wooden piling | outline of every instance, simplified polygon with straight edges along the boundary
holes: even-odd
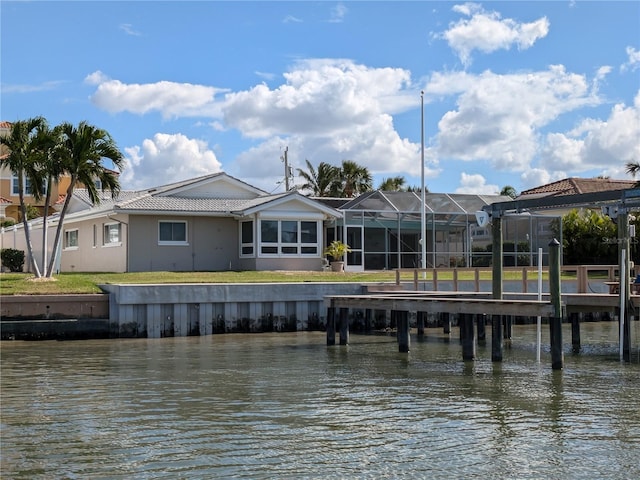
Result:
[[[340,345],[348,345],[349,339],[349,323],[348,319],[349,309],[347,308],[340,308],[339,317],[340,340]]]
[[[581,348],[580,326],[579,319],[579,312],[573,312],[569,314],[570,322],[571,320],[572,342],[572,349],[573,353],[579,353]]]
[[[335,345],[335,338],[336,328],[335,319],[336,307],[328,307],[327,310],[326,333],[327,339],[327,345],[331,346]]]
[[[395,311],[395,316],[397,324],[397,337],[399,352],[401,353],[405,353],[409,352],[410,348],[410,335],[409,320],[409,316],[407,311]]]
[[[502,316],[493,314],[492,317],[492,362],[501,362],[503,359],[503,345],[502,322]]]
[[[426,312],[418,311],[417,314],[416,318],[417,326],[417,335],[420,337],[424,336],[425,326],[425,322]]]
[[[440,316],[443,326],[443,333],[447,335],[451,333],[451,321],[450,314],[447,312],[442,312],[441,311]]]
[[[560,257],[559,252],[560,248],[560,244],[558,240],[554,238],[549,244],[549,279],[550,297],[554,310],[554,316],[549,318],[551,351],[552,363],[552,369],[557,370],[564,368],[563,367],[562,324],[561,293],[560,274]]]
[[[474,315],[470,314],[462,314],[460,320],[460,324],[462,343],[463,360],[474,360],[476,353],[476,337],[473,323]]]
[[[486,315],[482,314],[477,314],[476,318],[477,340],[478,344],[483,346],[486,345]]]

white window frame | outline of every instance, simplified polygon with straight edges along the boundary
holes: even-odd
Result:
[[[71,229],[65,230],[64,235],[64,250],[77,250],[79,247],[79,231],[76,227],[76,229]],[[75,245],[70,245],[70,240],[72,232],[73,233],[75,233]]]
[[[121,240],[122,236],[122,225],[118,222],[113,222],[109,223],[104,223],[102,228],[103,232],[103,240],[102,247],[108,247],[121,246],[122,244]],[[116,226],[118,233],[117,240],[113,241],[110,241],[109,236],[109,228]]]
[[[239,235],[240,245],[239,256],[242,258],[254,258],[256,253],[256,226],[257,222],[253,219],[248,220],[244,220],[239,222]],[[251,242],[244,242],[243,235],[243,225],[251,223],[252,236],[251,234]],[[244,253],[244,249],[251,249],[250,253]]]
[[[18,185],[18,177],[12,174],[11,181],[11,186],[12,196],[19,196]],[[30,185],[30,183],[26,177],[23,177],[23,192],[24,196],[32,196]],[[43,181],[43,192],[46,193],[46,182]]]
[[[188,226],[188,222],[185,220],[158,220],[158,245],[163,246],[189,246],[188,240],[189,236]],[[185,240],[161,240],[160,235],[160,225],[164,223],[177,224],[184,224],[185,228]]]
[[[279,258],[283,257],[294,258],[317,258],[321,256],[321,236],[322,228],[320,220],[312,219],[269,218],[260,218],[258,221],[258,227],[256,231],[258,237],[257,246],[257,256],[264,258]],[[262,242],[262,221],[274,222],[277,222],[277,242]],[[296,235],[297,237],[295,242],[282,242],[283,235],[282,222],[296,222]],[[302,242],[302,223],[315,223],[316,227],[316,242]],[[272,253],[263,253],[263,249],[267,247],[276,250]],[[289,249],[296,247],[296,253],[287,253],[282,250]],[[302,253],[304,249],[310,249],[311,247],[315,250],[311,253]]]

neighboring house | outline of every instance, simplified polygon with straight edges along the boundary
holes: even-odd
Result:
[[[323,224],[328,218],[340,217],[340,212],[295,192],[271,195],[222,172],[137,192],[124,191],[114,200],[107,191],[99,205],[91,206],[86,190],[75,191],[65,218],[59,271],[110,271],[115,272],[166,271],[273,270],[321,270],[324,241]],[[33,221],[34,249],[42,241],[42,226]],[[55,217],[48,232],[51,243],[56,221]],[[9,236],[2,243],[11,247]],[[37,259],[42,250],[34,252]]]
[[[579,178],[574,177],[561,180],[526,190],[520,193],[517,199],[523,199],[579,194],[628,189],[634,187],[637,181],[633,180],[617,180],[599,177],[593,178]]]
[[[21,220],[20,205],[18,191],[19,185],[18,178],[6,166],[0,166],[0,221],[5,220],[12,220],[17,223]],[[70,175],[63,175],[58,183],[53,183],[50,198],[50,212],[55,212],[61,208],[66,196],[66,192],[70,184],[71,180]],[[44,198],[37,202],[33,197],[31,191],[31,186],[28,180],[24,178],[24,186],[23,184],[25,204],[34,207],[39,211],[41,216],[44,212]],[[0,136],[9,136],[11,129],[11,122],[0,121]],[[0,145],[0,158],[3,158],[10,153],[8,149],[5,145]],[[80,184],[77,188],[85,187]],[[118,172],[112,172],[118,176]]]

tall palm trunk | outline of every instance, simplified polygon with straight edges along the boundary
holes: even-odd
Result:
[[[21,214],[25,236],[25,240],[27,248],[27,252],[34,273],[37,278],[42,278],[37,262],[33,253],[31,238],[26,206],[24,200],[24,191],[23,186],[24,178],[22,172],[18,172],[18,176],[19,186],[18,190]]]
[[[42,263],[44,271],[42,273],[43,276],[48,278],[51,276],[49,267],[47,268],[48,235],[48,217],[49,205],[51,196],[51,192],[50,194],[52,183],[50,176],[47,183],[47,189],[45,197],[44,209],[43,214],[43,230],[42,253]]]
[[[67,190],[64,204],[60,214],[53,244],[52,253],[47,270],[47,276],[51,277],[53,273],[55,262],[60,248],[61,238],[61,234],[67,209],[71,199],[75,185],[77,181],[77,177],[73,175],[69,186]]]

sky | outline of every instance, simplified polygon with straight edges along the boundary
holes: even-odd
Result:
[[[376,188],[384,179],[403,175],[407,186],[419,187],[423,179],[430,192],[493,194],[510,185],[518,192],[567,177],[628,179],[625,164],[640,161],[640,1],[511,1],[507,2],[363,1],[169,1],[1,1],[0,6],[0,120],[12,122],[42,115],[53,125],[85,121],[109,132],[127,160],[120,178],[123,189],[142,189],[221,171],[273,194],[285,191],[284,151],[294,173],[293,184],[303,184],[296,171],[321,162],[337,165],[348,159],[368,168]]]

